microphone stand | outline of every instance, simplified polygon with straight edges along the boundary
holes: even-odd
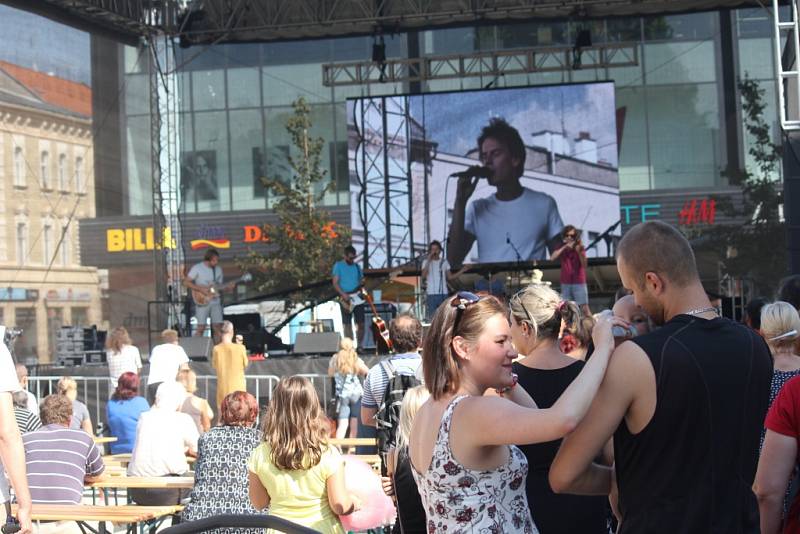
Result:
[[[595,238],[585,249],[587,251],[596,246],[601,240],[605,240],[610,237],[611,232],[613,232],[621,223],[621,219],[620,219]]]
[[[522,262],[522,258],[520,253],[518,249],[510,238],[510,234],[507,233],[506,239],[506,243],[509,244],[515,253],[516,257],[516,262],[518,263]]]

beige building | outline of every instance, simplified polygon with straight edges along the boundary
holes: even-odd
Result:
[[[62,325],[102,327],[101,300],[104,274],[95,268],[80,266],[77,220],[95,216],[93,173],[91,91],[87,86],[6,63],[0,62],[0,204],[0,324],[21,328],[24,332],[14,347],[19,361],[46,363],[54,360],[56,332]]]

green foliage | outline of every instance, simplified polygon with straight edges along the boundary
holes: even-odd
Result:
[[[266,226],[263,230],[270,245],[266,255],[252,250],[248,256],[239,260],[240,267],[254,274],[254,285],[260,293],[291,291],[285,296],[289,310],[305,305],[309,299],[323,298],[332,292],[331,285],[322,283],[317,288],[297,290],[303,286],[328,280],[334,262],[341,257],[342,249],[350,242],[350,230],[332,221],[330,214],[319,206],[325,193],[333,186],[321,164],[321,157],[325,144],[322,138],[311,136],[310,107],[302,96],[293,103],[294,114],[287,120],[286,129],[290,135],[294,149],[288,158],[294,175],[288,180],[284,177],[264,177],[262,182],[270,195],[277,199],[273,207],[280,222],[273,226]]]
[[[781,221],[780,214],[783,197],[780,181],[776,180],[776,173],[781,163],[781,147],[772,142],[769,125],[764,118],[764,89],[755,81],[747,78],[739,82],[738,87],[742,100],[742,109],[745,131],[754,139],[749,152],[755,163],[755,168],[728,175],[731,180],[740,184],[742,189],[741,203],[718,201],[719,210],[741,222],[734,224],[720,224],[697,231],[693,237],[701,237],[702,246],[714,249],[722,259],[724,272],[734,277],[752,281],[757,293],[761,295],[771,295],[778,281],[787,273],[785,223]]]

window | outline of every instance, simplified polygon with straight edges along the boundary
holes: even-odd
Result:
[[[52,259],[54,246],[53,235],[53,227],[52,222],[46,220],[43,224],[42,236],[43,246],[43,262],[45,265],[49,265]]]
[[[18,222],[16,226],[17,238],[16,256],[18,265],[24,265],[27,260],[28,238],[28,227],[26,223],[22,222]]]
[[[60,154],[58,161],[58,173],[59,187],[60,191],[68,191],[68,176],[66,166],[66,159],[67,159],[65,154]]]
[[[71,307],[71,326],[85,327],[89,325],[89,307]]]
[[[83,165],[83,157],[77,157],[75,161],[75,191],[80,194],[85,193],[84,172]]]
[[[22,147],[15,147],[13,156],[14,172],[14,185],[18,187],[25,187],[26,183],[25,168],[24,156]]]
[[[69,228],[68,223],[63,223],[62,228],[62,236],[60,247],[60,261],[62,266],[68,266],[70,263],[70,250],[71,244],[69,232]]]
[[[45,151],[42,151],[40,157],[40,165],[41,187],[46,190],[51,189],[50,179],[49,172],[49,152]]]

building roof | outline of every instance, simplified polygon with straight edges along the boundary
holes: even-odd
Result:
[[[4,75],[0,81],[0,92],[5,93],[3,97],[11,96],[25,100],[30,99],[30,105],[37,107],[37,99],[41,103],[46,104],[45,109],[64,112],[85,117],[92,117],[92,96],[91,89],[84,84],[68,80],[0,60],[0,70]]]

